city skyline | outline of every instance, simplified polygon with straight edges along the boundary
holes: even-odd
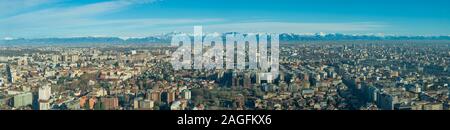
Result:
[[[450,9],[445,7],[450,3],[442,0],[424,1],[405,1],[401,0],[393,2],[387,1],[364,1],[346,0],[337,2],[328,0],[314,1],[300,1],[284,0],[275,2],[270,2],[263,0],[249,0],[243,1],[229,0],[207,1],[203,0],[193,1],[169,0],[95,0],[91,1],[83,0],[23,0],[11,1],[1,0],[0,19],[0,38],[4,39],[13,38],[78,37],[94,36],[105,37],[144,37],[154,34],[173,32],[190,32],[193,25],[203,25],[206,32],[263,32],[286,33],[316,33],[320,32],[331,33],[358,34],[421,36],[450,36]]]
[[[397,124],[403,127],[423,125],[429,128],[430,124],[445,124],[430,113],[450,111],[450,6],[450,0],[241,0],[0,0],[0,115],[10,122],[2,123],[15,128],[19,124],[46,129],[73,126],[89,127],[93,126],[131,129],[143,127],[171,129],[196,128],[255,128],[260,129],[321,127],[342,128],[359,124],[366,126],[389,126]]]

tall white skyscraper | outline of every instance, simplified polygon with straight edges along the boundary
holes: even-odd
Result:
[[[41,100],[46,101],[50,99],[51,95],[51,87],[49,85],[45,85],[39,88],[39,90],[38,95],[39,93],[38,97],[39,95],[39,100]]]
[[[38,99],[39,105],[39,110],[49,110],[50,108],[50,100],[49,102],[51,95],[51,87],[49,85],[45,85],[41,87],[40,86],[38,94],[39,100]]]

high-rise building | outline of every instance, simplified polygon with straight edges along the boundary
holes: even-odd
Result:
[[[115,110],[119,109],[119,107],[118,98],[114,97],[107,97],[105,98],[101,98],[101,104],[104,110]]]
[[[77,55],[72,55],[71,58],[71,62],[75,62],[79,61],[79,56]]]
[[[79,99],[79,104],[80,108],[85,108],[83,107],[87,104],[86,103],[88,100],[86,96],[84,96]]]
[[[97,99],[94,97],[93,97],[89,99],[89,108],[90,110],[94,110],[94,106],[97,102]]]
[[[423,106],[424,111],[425,110],[443,110],[443,104],[441,103],[430,103]]]
[[[49,85],[45,85],[41,87],[40,86],[38,94],[40,102],[41,100],[44,101],[48,101],[50,99],[51,95],[51,87]]]
[[[176,92],[172,90],[173,91],[169,91],[168,94],[167,103],[171,103],[171,102],[175,101],[176,97]]]
[[[259,82],[257,78],[257,82],[262,83],[269,83],[269,84],[273,82],[273,77],[272,73],[259,73]],[[266,82],[261,82],[264,81]]]
[[[48,85],[43,85],[45,86],[40,87],[38,91],[38,98],[39,106],[39,110],[49,110],[50,108],[51,89],[52,88]]]
[[[65,62],[66,60],[67,62],[68,57],[67,59],[67,55],[61,55],[60,57],[61,61]]]
[[[7,79],[8,83],[10,84],[14,83],[14,77],[15,75],[10,66],[11,65],[7,65],[6,67]]]
[[[251,76],[249,72],[245,72],[247,73],[244,73],[244,82],[243,85],[244,83],[244,88],[250,88],[251,86]]]
[[[135,109],[139,109],[140,107],[140,99],[134,99],[133,102],[133,108]]]
[[[184,89],[182,92],[182,97],[187,100],[190,100],[191,98],[191,91],[187,89]]]
[[[29,105],[32,105],[32,93],[30,92],[25,93],[19,94],[13,97],[13,107],[17,108],[22,107]]]
[[[367,95],[367,101],[370,102],[375,102],[377,101],[377,97],[379,90],[379,89],[373,86],[367,86],[366,97]]]
[[[234,71],[232,73],[232,87],[238,87],[240,85],[239,82],[239,77],[238,72]]]
[[[398,103],[398,98],[397,96],[382,92],[377,95],[377,104],[380,109],[385,110],[394,110],[394,105]]]
[[[139,109],[142,110],[152,110],[152,109],[154,106],[154,101],[148,100],[142,100],[140,101],[139,102]]]
[[[151,90],[149,93],[149,100],[156,101],[161,101],[161,92],[158,90]]]
[[[50,110],[51,109],[50,106],[50,102],[48,101],[39,101],[39,110]]]
[[[256,77],[255,75],[256,79],[256,84],[259,84],[257,85],[261,84],[261,74],[263,73],[256,73]]]
[[[54,62],[58,62],[59,60],[59,55],[54,54],[54,55],[51,56],[51,60]]]

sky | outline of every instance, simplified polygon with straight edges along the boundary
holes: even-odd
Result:
[[[36,38],[59,37],[82,37],[87,36],[110,37],[143,37],[156,34],[175,32],[193,32],[193,26],[203,26],[204,32],[258,32],[281,33],[306,33],[311,34],[320,32],[329,33],[360,34],[389,35],[400,35],[409,36],[416,35],[435,36],[450,35],[450,1],[446,0],[0,0],[0,38]]]

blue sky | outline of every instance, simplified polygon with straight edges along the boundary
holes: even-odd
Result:
[[[446,0],[0,0],[0,37],[7,38],[77,37],[88,36],[143,37],[154,34],[170,32],[193,32],[193,25],[202,25],[206,32],[226,32],[230,31],[249,32],[264,32],[313,33],[321,32],[330,33],[361,34],[394,35],[450,35],[450,1]]]

